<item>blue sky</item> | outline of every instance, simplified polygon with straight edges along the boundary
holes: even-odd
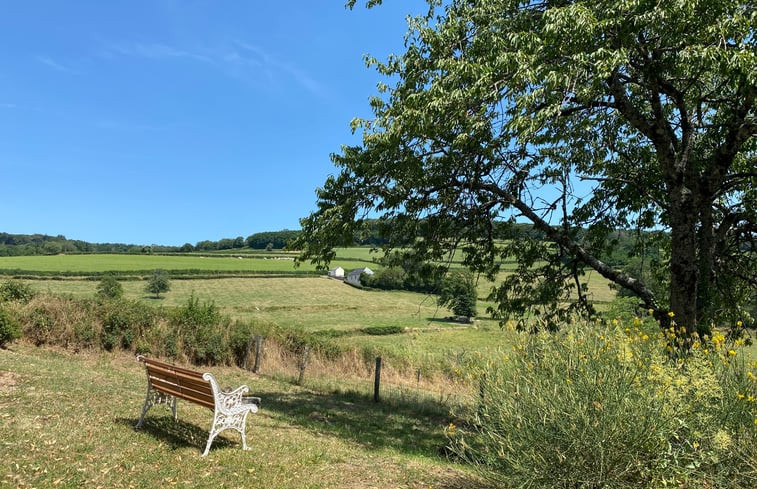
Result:
[[[335,169],[328,157],[343,145],[359,142],[348,127],[352,117],[371,117],[368,101],[382,77],[363,63],[364,53],[383,59],[390,53],[402,53],[407,14],[425,13],[423,1],[387,0],[381,8],[346,10],[342,0],[244,1],[195,1],[163,0],[116,2],[91,1],[57,2],[3,2],[0,34],[0,232],[59,235],[94,242],[177,245],[249,235],[255,232],[299,227],[299,219],[315,209],[315,191]]]

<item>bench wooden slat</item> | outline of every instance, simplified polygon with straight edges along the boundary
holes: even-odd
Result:
[[[155,365],[150,363],[146,363],[146,367],[148,371],[155,372],[157,376],[163,375],[199,381],[208,383],[203,377],[202,373],[184,370],[184,371],[176,369],[166,365]]]
[[[147,366],[153,366],[165,370],[179,373],[184,374],[190,377],[195,377],[202,378],[203,373],[193,370],[175,365],[167,363],[152,359],[144,358],[143,356],[142,362]]]
[[[148,377],[153,378],[162,379],[174,383],[178,385],[185,386],[212,394],[212,388],[210,384],[207,380],[200,378],[183,376],[183,374],[175,374],[171,372],[166,372],[148,367]]]
[[[151,380],[153,388],[157,390],[173,396],[191,401],[209,408],[213,411],[215,407],[215,403],[213,395],[208,395],[200,392],[183,389],[176,384],[164,381],[165,380],[153,378]]]
[[[214,409],[215,403],[215,398],[209,381],[203,379],[201,373],[179,368],[160,362],[152,362],[145,362],[147,371],[151,382],[155,388],[171,395],[198,403],[211,409]]]
[[[152,384],[158,384],[175,389],[181,392],[186,392],[190,394],[195,393],[202,396],[210,398],[214,398],[214,394],[207,384],[203,385],[195,384],[195,385],[183,383],[176,383],[169,379],[154,377],[150,378]]]

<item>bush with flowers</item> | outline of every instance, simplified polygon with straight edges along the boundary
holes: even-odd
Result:
[[[520,336],[514,349],[471,359],[464,379],[478,387],[469,412],[460,414],[460,420],[448,428],[450,448],[457,456],[476,465],[488,479],[509,487],[537,488],[710,487],[757,488],[757,362],[747,358],[739,339],[729,340],[717,331],[711,337],[682,339],[676,325],[663,332],[637,319],[627,326],[616,320],[608,324],[576,323],[565,327],[560,333],[542,333]]]

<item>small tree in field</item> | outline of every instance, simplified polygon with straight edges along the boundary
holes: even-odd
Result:
[[[446,306],[450,308],[456,316],[463,317],[470,319],[476,315],[476,304],[477,296],[475,284],[472,274],[462,270],[448,273],[443,280],[440,294],[438,300],[439,305]]]
[[[158,269],[153,271],[152,275],[151,275],[145,288],[146,292],[155,294],[156,298],[160,298],[160,292],[166,292],[170,290],[170,282],[168,276],[165,271]]]
[[[120,299],[123,295],[123,288],[121,283],[112,275],[107,275],[101,279],[97,286],[97,297],[103,299]]]

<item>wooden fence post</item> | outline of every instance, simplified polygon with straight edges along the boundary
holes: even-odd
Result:
[[[381,357],[376,357],[375,379],[374,382],[374,402],[378,403],[380,400],[380,380],[382,361]]]
[[[253,368],[253,372],[257,374],[259,371],[261,363],[262,345],[263,340],[262,336],[258,335],[257,334],[256,339],[255,362]]]
[[[308,346],[305,345],[302,358],[299,367],[299,374],[297,382],[297,385],[302,385],[304,380],[305,372],[309,359],[309,355],[310,351]]]

